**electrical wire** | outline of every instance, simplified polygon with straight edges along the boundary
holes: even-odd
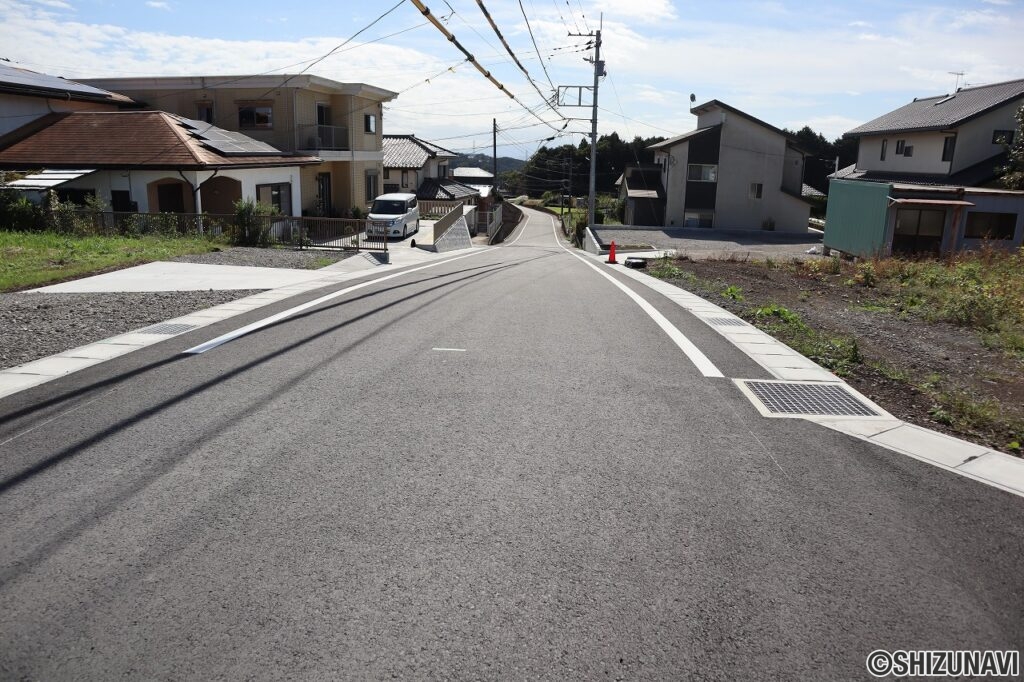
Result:
[[[495,33],[516,65],[523,73],[529,82],[544,101],[558,114],[551,102],[552,97],[547,97],[543,94],[533,78],[525,67],[520,61],[501,32],[482,0],[476,0],[479,7]],[[543,61],[541,58],[541,63],[543,67]]]
[[[522,2],[522,0],[519,0],[519,5],[530,36],[539,59],[543,70],[551,88],[553,93],[558,92],[552,81],[545,65],[535,38]]]

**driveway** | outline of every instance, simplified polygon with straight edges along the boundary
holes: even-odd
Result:
[[[806,253],[808,249],[821,245],[821,235],[816,233],[792,233],[753,231],[748,232],[711,230],[698,228],[607,226],[597,226],[591,230],[601,243],[607,245],[614,241],[618,248],[640,246],[649,247],[644,250],[672,250],[696,260],[735,258],[762,259],[768,258],[783,259],[817,257]]]

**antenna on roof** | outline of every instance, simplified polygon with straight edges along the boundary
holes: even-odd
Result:
[[[960,79],[964,77],[965,73],[962,71],[956,71],[952,72],[947,72],[951,75],[956,75],[956,80],[955,84],[954,91],[958,91],[959,87]]]

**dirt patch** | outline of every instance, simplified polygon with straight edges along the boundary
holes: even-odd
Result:
[[[1024,433],[1024,362],[1019,356],[988,346],[982,333],[969,328],[925,321],[922,317],[892,311],[892,293],[883,286],[873,288],[851,284],[848,271],[811,277],[797,268],[760,261],[683,261],[672,263],[682,271],[665,280],[700,295],[774,333],[764,309],[774,305],[795,313],[812,332],[853,345],[855,360],[830,368],[889,412],[903,420],[968,440],[983,446],[1019,456]]]

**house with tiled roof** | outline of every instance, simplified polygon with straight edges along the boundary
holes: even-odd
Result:
[[[235,131],[284,151],[319,158],[319,164],[302,167],[300,207],[304,213],[326,216],[348,216],[354,208],[364,211],[381,192],[382,165],[383,104],[397,97],[397,93],[365,83],[337,81],[308,73],[279,74],[208,75],[82,79],[85,83],[128,95],[149,109],[166,111]]]
[[[383,156],[384,192],[403,192],[416,193],[425,178],[444,178],[448,176],[449,161],[457,156],[456,153],[412,135],[384,135],[382,140]]]
[[[130,97],[85,84],[7,64],[0,63],[0,135],[10,132],[50,113],[77,111],[109,111],[136,105]]]
[[[301,196],[301,169],[321,163],[316,157],[283,152],[266,143],[198,121],[159,111],[81,111],[49,114],[0,137],[0,170],[41,171],[7,185],[29,194],[53,190],[62,198],[75,200],[92,194],[116,211],[187,213],[232,213],[235,200],[249,198],[276,206],[283,215],[299,215]]]
[[[858,140],[858,157],[855,165],[841,170],[836,177],[849,180],[861,179],[887,181],[982,186],[991,184],[998,176],[998,168],[1006,163],[1006,146],[1012,142],[1016,125],[1013,116],[1024,102],[1024,78],[995,84],[958,89],[955,93],[915,99],[911,102],[849,131],[844,136]]]
[[[844,134],[858,140],[858,162],[833,174],[830,184],[824,241],[826,250],[861,256],[900,254],[943,254],[985,246],[1016,249],[1024,242],[1024,193],[998,189],[999,168],[1007,163],[1007,148],[1016,134],[1015,114],[1024,104],[1024,79],[960,89],[953,93],[917,99]]]

